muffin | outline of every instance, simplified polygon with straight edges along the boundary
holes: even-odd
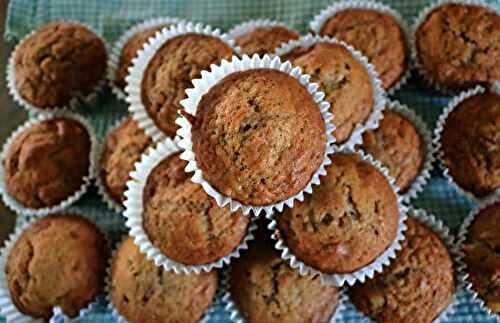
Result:
[[[327,173],[312,195],[306,195],[304,201],[296,203],[293,208],[286,208],[276,219],[278,226],[278,236],[298,259],[307,265],[324,273],[351,273],[368,265],[386,250],[395,239],[398,227],[399,213],[397,197],[390,184],[385,177],[376,167],[361,159],[357,154],[337,153],[332,156],[332,163],[326,169]]]
[[[21,97],[25,100],[38,108],[45,109],[67,106],[76,93],[80,93],[84,95],[91,93],[100,80],[104,78],[107,59],[105,45],[101,39],[89,29],[79,24],[68,22],[53,22],[45,25],[36,30],[33,34],[23,40],[16,50],[15,57],[15,85]]]
[[[78,315],[80,310],[86,307],[101,293],[105,274],[108,251],[106,240],[97,227],[89,221],[79,216],[66,214],[47,216],[35,222],[24,231],[14,245],[7,258],[5,273],[11,299],[19,311],[34,318],[38,318],[48,321],[52,315],[54,306],[60,307],[67,316],[74,317]]]
[[[341,45],[330,43],[317,43],[308,48],[299,47],[286,54],[283,58],[302,68],[303,73],[311,75],[312,81],[318,83],[325,94],[325,100],[331,104],[330,110],[334,115],[334,123],[336,127],[334,135],[338,144],[346,143],[356,126],[365,122],[373,110],[374,104],[373,94],[374,90],[368,72],[362,64],[356,60],[348,49]]]
[[[240,35],[234,38],[236,45],[240,47],[242,51],[242,53],[250,55],[257,54],[262,57],[265,54],[272,54],[276,48],[277,48],[282,44],[294,39],[298,39],[299,35],[296,31],[282,26],[262,26]]]
[[[498,142],[500,138],[500,95],[490,92],[472,96],[459,103],[447,117],[442,131],[440,140],[442,156],[442,162],[455,182],[462,188],[478,197],[483,197],[500,187],[500,155]]]
[[[325,36],[331,36],[343,41],[351,45],[362,52],[369,60],[373,65],[378,73],[385,89],[389,89],[399,81],[408,67],[409,57],[404,32],[398,22],[392,15],[371,9],[351,8],[339,12],[335,14],[326,21],[320,29],[319,34]]]
[[[186,97],[185,90],[192,87],[192,80],[201,77],[201,71],[208,70],[211,64],[218,64],[223,59],[230,59],[233,54],[232,48],[219,38],[202,34],[188,33],[170,39],[161,46],[150,61],[145,71],[141,84],[141,100],[148,114],[158,128],[168,136],[174,138],[178,126],[174,123],[178,115],[177,111],[181,109],[180,101]]]
[[[289,267],[288,263],[279,257],[271,247],[261,242],[253,245],[243,254],[242,258],[236,260],[230,271],[229,290],[234,301],[239,311],[248,323],[259,322],[292,323],[296,322],[325,323],[329,322],[337,307],[339,300],[339,292],[336,287],[323,285],[318,275],[301,276],[297,270]]]
[[[128,74],[128,69],[132,64],[132,60],[137,56],[137,52],[142,48],[149,38],[154,36],[157,32],[164,28],[169,26],[168,24],[151,27],[136,33],[131,38],[127,40],[122,48],[118,66],[115,77],[114,84],[118,87],[123,90],[127,84],[125,79]]]
[[[391,176],[395,178],[395,184],[401,189],[401,193],[406,193],[418,175],[423,165],[426,153],[426,146],[421,136],[417,131],[415,127],[409,120],[399,113],[386,109],[377,129],[373,130],[369,130],[363,133],[363,144],[356,146],[371,155],[387,167]]]
[[[193,149],[198,167],[202,170],[204,179],[221,193],[246,205],[262,206],[277,203],[295,195],[305,188],[323,160],[326,147],[325,124],[318,106],[309,92],[297,79],[281,71],[269,69],[253,69],[228,75],[211,88],[200,100],[191,130]]]
[[[5,184],[8,193],[24,207],[37,209],[55,206],[71,196],[83,186],[89,173],[91,142],[90,136],[84,125],[73,119],[62,117],[56,117],[35,124],[16,135],[7,150],[3,160],[3,165],[5,173]]]
[[[481,210],[475,217],[469,229],[464,243],[462,248],[466,265],[466,270],[469,275],[467,279],[472,283],[472,288],[485,303],[485,304],[493,313],[500,314],[500,282],[499,278],[500,272],[500,256],[498,252],[500,249],[500,237],[498,233],[500,232],[500,202],[496,202]]]
[[[200,265],[210,263],[228,255],[240,245],[247,233],[249,219],[240,212],[232,213],[229,207],[222,208],[218,207],[215,200],[209,197],[200,185],[190,181],[193,174],[183,171],[188,163],[180,159],[180,153],[168,157],[159,163],[148,176],[143,193],[143,227],[153,245],[171,259],[177,262],[187,265]]]
[[[120,246],[113,258],[111,270],[111,301],[118,313],[132,323],[145,322],[151,323],[160,322],[165,323],[190,322],[194,323],[199,321],[212,302],[218,285],[217,274],[214,270],[208,273],[181,275],[166,271],[149,261],[134,243],[133,239],[129,237]]]
[[[119,126],[108,133],[105,140],[100,163],[100,174],[101,180],[108,194],[116,203],[121,204],[125,201],[125,192],[127,188],[126,184],[129,179],[129,173],[135,169],[134,164],[140,160],[141,156],[152,143],[151,139],[138,126],[135,120],[128,116]]]
[[[423,224],[412,218],[408,218],[407,225],[406,239],[402,242],[402,248],[398,253],[396,258],[388,268],[363,284],[357,284],[349,290],[350,297],[355,306],[366,315],[378,322],[431,322],[439,316],[444,309],[451,303],[455,288],[453,264],[447,249],[437,234]]]
[[[428,14],[423,22],[418,27],[415,33],[415,45],[416,55],[422,70],[438,85],[450,89],[464,89],[478,83],[492,82],[500,78],[500,26],[500,15],[492,10],[478,5],[454,4],[445,4],[436,8]]]

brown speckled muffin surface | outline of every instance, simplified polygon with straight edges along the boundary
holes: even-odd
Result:
[[[256,28],[250,32],[239,36],[235,38],[235,42],[241,49],[244,54],[250,55],[257,54],[261,56],[265,54],[272,54],[276,48],[290,40],[297,39],[299,38],[299,34],[295,31],[282,26],[264,26]]]

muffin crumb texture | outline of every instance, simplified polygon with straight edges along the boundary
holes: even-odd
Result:
[[[464,260],[467,266],[467,271],[469,275],[468,280],[472,282],[473,290],[477,292],[488,308],[496,314],[500,314],[500,210],[500,202],[496,202],[480,211],[476,216],[471,225],[468,232],[466,241],[464,243],[463,250],[465,255]]]
[[[74,23],[66,22],[55,22],[43,26],[22,42],[16,50],[15,59],[15,82],[20,95],[26,100],[38,108],[47,109],[68,105],[76,93],[89,94],[104,76],[107,60],[105,45],[100,38],[87,28]]]
[[[88,132],[80,122],[66,118],[58,117],[53,119],[42,121],[26,129],[16,136],[8,149],[3,162],[5,173],[6,188],[9,194],[25,207],[34,208],[41,208],[55,206],[74,194],[84,183],[84,178],[89,175],[89,171],[91,143]]]
[[[7,283],[12,300],[19,311],[34,318],[39,318],[48,321],[53,313],[53,308],[57,306],[61,307],[64,313],[70,317],[76,317],[80,310],[89,305],[102,291],[108,254],[107,244],[104,237],[95,225],[82,217],[65,214],[66,215],[49,216],[37,221],[23,232],[8,256],[5,269]]]
[[[261,56],[265,54],[272,54],[276,48],[277,48],[282,44],[294,39],[299,39],[299,34],[295,31],[282,26],[266,26],[264,27],[259,27],[245,34],[239,36],[235,38],[236,45],[240,47],[243,53],[249,55],[257,54]]]
[[[332,156],[332,164],[327,167],[327,174],[323,177],[320,185],[314,189],[314,195],[306,195],[304,201],[296,203],[292,209],[286,207],[282,214],[276,217],[279,229],[279,234],[291,252],[302,262],[324,273],[348,273],[353,272],[369,264],[385,250],[386,250],[396,237],[399,217],[398,205],[396,195],[384,175],[373,166],[356,155],[338,153]]]
[[[113,260],[111,274],[111,301],[120,314],[130,322],[167,323],[194,323],[202,319],[207,308],[211,305],[217,289],[218,281],[216,271],[204,272],[197,274],[177,274],[163,270],[145,257],[129,236],[120,246]]]

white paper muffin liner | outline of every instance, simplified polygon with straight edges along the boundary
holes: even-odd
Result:
[[[368,73],[373,91],[373,105],[372,110],[366,121],[363,123],[358,123],[353,130],[348,140],[340,145],[340,148],[347,148],[352,149],[358,144],[362,144],[362,135],[366,130],[378,128],[380,120],[383,118],[383,111],[386,106],[386,93],[383,88],[382,83],[374,67],[363,54],[344,42],[331,37],[308,34],[296,40],[291,40],[275,50],[275,54],[280,57],[289,53],[293,50],[299,47],[308,48],[318,43],[325,43],[336,44],[341,46],[348,50],[355,60],[359,62],[365,69]],[[335,123],[335,116],[332,122]]]
[[[229,318],[231,322],[238,323],[245,323],[246,321],[243,315],[239,310],[237,305],[232,298],[230,291],[230,277],[231,267],[229,267],[220,273],[221,277],[221,285],[223,286],[224,292],[222,296],[222,303],[224,306],[224,310],[229,314]],[[329,321],[329,323],[334,323],[340,321],[342,317],[341,313],[346,309],[346,302],[348,301],[348,297],[345,290],[339,287],[339,292],[338,303],[336,308],[332,316]]]
[[[101,92],[103,91],[106,84],[106,73],[104,72],[101,79],[88,94],[84,95],[80,93],[75,93],[74,97],[70,100],[69,104],[62,106],[58,106],[47,108],[38,107],[24,99],[19,92],[16,85],[15,60],[16,52],[24,41],[31,36],[35,34],[38,30],[37,28],[22,38],[11,53],[6,68],[6,83],[8,91],[16,103],[17,103],[29,112],[34,113],[44,113],[62,110],[74,109],[81,106],[83,103],[89,105],[95,104]],[[91,26],[81,22],[70,20],[63,20],[56,20],[59,22],[72,23],[86,28],[93,32],[103,43],[106,49],[108,56],[107,43],[103,37]]]
[[[495,313],[487,307],[485,302],[481,297],[474,289],[473,283],[468,280],[469,276],[467,266],[464,259],[465,258],[465,254],[463,250],[463,246],[467,239],[467,235],[474,219],[484,209],[496,203],[500,203],[500,188],[496,193],[490,196],[477,205],[474,209],[472,209],[464,220],[458,232],[456,246],[458,257],[458,269],[460,273],[460,279],[465,288],[472,296],[473,301],[477,304],[493,318],[500,322],[500,315]]]
[[[108,261],[108,266],[106,271],[105,288],[104,287],[105,294],[105,298],[107,302],[107,309],[111,314],[116,323],[130,323],[125,317],[120,314],[118,310],[114,305],[112,301],[111,291],[112,287],[112,264],[117,252],[121,245],[129,236],[124,235],[120,242],[116,244],[115,248],[113,249],[112,254]],[[215,310],[214,306],[216,302],[216,294],[212,303],[206,311],[204,317],[197,323],[208,323],[212,315]],[[218,290],[221,288],[220,277],[219,282]]]
[[[383,271],[384,267],[389,265],[396,256],[396,252],[401,249],[401,243],[405,238],[407,208],[403,202],[403,198],[399,194],[399,188],[394,184],[395,180],[389,175],[388,170],[379,161],[374,159],[371,155],[365,153],[360,150],[340,149],[335,153],[352,154],[359,155],[362,160],[370,164],[384,175],[396,195],[399,213],[398,226],[395,239],[392,242],[381,254],[370,263],[363,267],[351,273],[341,273],[333,274],[323,273],[319,270],[307,265],[296,257],[291,249],[287,246],[285,241],[280,237],[278,224],[276,219],[281,214],[272,214],[267,217],[271,220],[268,229],[273,232],[271,236],[275,243],[275,247],[281,254],[281,258],[289,262],[292,268],[297,268],[301,275],[312,274],[319,274],[324,283],[341,287],[345,285],[351,286],[358,281],[362,283],[367,279],[373,278],[375,273]]]
[[[18,225],[17,225],[14,231],[5,242],[4,247],[0,249],[0,315],[4,317],[7,323],[43,323],[44,319],[36,319],[19,311],[15,305],[10,295],[10,293],[5,272],[8,256],[16,243],[24,231],[30,227],[40,219],[36,217],[32,217]],[[96,299],[80,310],[78,315],[74,318],[70,318],[63,313],[60,307],[53,307],[53,315],[49,323],[64,322],[71,322],[85,316],[94,310],[98,305],[100,298],[100,294]],[[94,221],[78,211],[71,209],[69,209],[64,212],[56,212],[53,214],[63,213],[67,213],[81,216],[88,219],[98,227],[108,243],[109,243],[109,239]]]
[[[406,69],[397,82],[387,90],[388,94],[392,95],[406,83],[411,75],[411,54],[409,46],[410,46],[410,30],[408,25],[399,12],[387,5],[379,2],[368,0],[345,0],[333,4],[324,9],[318,14],[313,19],[309,24],[310,29],[316,34],[319,34],[323,26],[330,18],[343,11],[350,9],[364,9],[376,11],[393,17],[402,31],[404,38],[406,49],[407,60],[406,65]]]
[[[479,94],[485,93],[485,89],[481,86],[478,86],[462,92],[451,100],[448,105],[443,111],[439,117],[434,132],[433,144],[435,145],[436,156],[443,171],[443,175],[448,182],[459,192],[463,194],[473,201],[477,202],[481,201],[488,197],[476,197],[472,192],[468,191],[463,188],[455,181],[450,173],[448,168],[444,165],[444,154],[442,150],[441,139],[442,133],[448,117],[457,106],[466,99]]]
[[[236,25],[230,29],[227,33],[229,38],[233,40],[238,37],[251,32],[256,29],[262,27],[277,27],[277,26],[292,30],[298,33],[299,32],[289,27],[283,22],[266,19],[257,19],[255,20],[250,20]]]
[[[95,162],[98,146],[98,142],[93,128],[87,120],[81,116],[67,111],[56,111],[49,113],[45,112],[39,114],[35,117],[28,120],[14,131],[6,141],[2,149],[0,156],[0,193],[5,204],[13,211],[19,214],[30,216],[43,216],[52,213],[56,213],[70,206],[82,197],[87,190],[95,176]],[[89,156],[89,165],[88,174],[83,178],[83,182],[79,189],[58,204],[53,206],[41,208],[30,208],[23,205],[8,193],[5,178],[6,176],[3,162],[10,147],[16,137],[26,130],[39,123],[56,118],[65,118],[79,122],[86,130],[89,136],[91,146]]]
[[[176,24],[184,20],[174,17],[157,17],[155,18],[148,19],[132,26],[126,30],[114,44],[109,54],[106,74],[109,86],[116,97],[120,100],[126,100],[126,93],[120,88],[115,85],[116,76],[119,66],[122,51],[126,43],[134,36],[138,33],[157,26]]]
[[[399,114],[409,121],[415,128],[420,137],[425,148],[425,155],[422,164],[418,173],[414,180],[412,182],[406,193],[402,194],[403,200],[406,204],[412,199],[416,198],[419,193],[423,190],[428,181],[431,177],[431,172],[433,167],[433,163],[435,159],[434,154],[434,146],[432,140],[432,134],[423,119],[407,106],[396,100],[388,101],[388,109]],[[361,146],[359,149],[363,150]]]
[[[255,69],[273,69],[288,74],[298,80],[308,91],[316,103],[325,123],[325,133],[326,137],[324,159],[306,186],[297,194],[277,203],[261,206],[243,204],[221,193],[204,179],[202,170],[198,167],[192,146],[191,129],[192,125],[183,115],[175,121],[181,127],[177,130],[177,134],[180,138],[178,145],[184,150],[180,157],[188,162],[186,171],[193,172],[192,181],[202,185],[207,194],[214,198],[220,207],[229,205],[233,212],[240,209],[247,215],[251,211],[256,217],[262,212],[269,214],[275,209],[281,211],[285,205],[292,207],[295,200],[303,201],[304,193],[312,194],[312,185],[318,185],[320,181],[319,177],[326,174],[325,167],[331,163],[328,155],[332,153],[335,140],[332,134],[335,128],[331,121],[333,116],[328,110],[330,106],[328,102],[324,101],[324,93],[318,90],[318,84],[310,82],[310,75],[302,74],[300,68],[292,66],[290,62],[281,62],[279,57],[272,58],[267,54],[261,57],[255,54],[251,57],[244,55],[240,58],[233,56],[232,61],[222,60],[221,65],[212,65],[210,71],[203,71],[201,79],[193,80],[194,88],[186,90],[187,98],[180,102],[187,113],[194,116],[202,96],[226,76],[237,72]]]
[[[454,292],[450,303],[433,321],[433,323],[439,323],[447,321],[451,315],[456,312],[458,303],[457,296],[463,288],[463,285],[460,280],[458,271],[456,267],[458,259],[458,254],[456,248],[455,239],[447,226],[438,218],[422,209],[417,209],[409,206],[408,211],[408,217],[416,220],[420,223],[424,225],[437,234],[447,249],[453,264],[455,287],[455,292]],[[363,318],[362,322],[374,322],[373,320],[358,310],[357,310]],[[354,308],[357,307],[353,304]]]
[[[134,242],[139,248],[142,253],[146,254],[147,258],[155,263],[156,266],[160,266],[168,271],[172,271],[176,273],[193,273],[208,272],[216,268],[221,268],[231,262],[232,258],[238,258],[241,251],[248,248],[248,242],[254,239],[253,232],[257,227],[253,219],[249,222],[247,233],[237,248],[227,255],[213,262],[201,265],[186,265],[175,261],[171,259],[163,253],[152,243],[143,227],[143,192],[149,175],[159,163],[169,156],[176,153],[180,150],[172,140],[167,138],[157,144],[155,148],[149,150],[147,154],[143,154],[140,162],[136,164],[135,171],[130,173],[131,180],[127,182],[126,201],[124,202],[125,210],[123,214],[126,219],[126,225],[129,230],[129,234],[134,238]]]
[[[457,91],[440,84],[426,71],[421,62],[418,55],[416,43],[416,34],[421,25],[426,21],[429,14],[439,7],[448,4],[456,4],[480,6],[498,13],[498,9],[482,0],[437,0],[430,4],[421,11],[415,19],[411,27],[410,42],[411,57],[413,62],[414,67],[426,83],[432,88],[444,94],[452,94],[457,93]]]
[[[218,38],[232,48],[238,55],[240,52],[239,48],[234,45],[234,41],[224,34],[218,29],[214,29],[210,26],[206,26],[199,23],[195,24],[191,22],[180,21],[176,25],[172,25],[169,29],[164,29],[148,40],[148,41],[132,61],[132,66],[129,67],[129,73],[126,79],[127,85],[125,89],[126,95],[126,100],[129,105],[129,112],[138,124],[153,141],[157,142],[167,137],[163,131],[156,126],[142,102],[141,93],[141,84],[148,65],[158,50],[169,40],[175,37],[191,33],[201,34]]]

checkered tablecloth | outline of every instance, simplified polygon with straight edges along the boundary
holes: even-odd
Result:
[[[122,31],[131,25],[144,19],[164,15],[181,17],[194,21],[202,22],[226,30],[235,24],[249,19],[266,18],[282,21],[304,33],[308,30],[308,23],[321,9],[334,1],[328,0],[70,0],[11,0],[7,19],[5,37],[8,41],[16,41],[36,27],[53,20],[66,19],[82,21],[91,25],[104,36],[110,45],[115,41]],[[443,178],[440,171],[435,168],[432,179],[413,204],[430,212],[443,219],[455,233],[462,220],[474,204],[456,192]],[[439,94],[431,90],[414,74],[408,83],[393,96],[416,111],[433,129],[438,116],[450,98]],[[108,210],[98,197],[96,190],[92,189],[77,205],[80,210],[99,218],[99,222],[116,238],[124,231],[123,220],[120,216]],[[125,114],[127,108],[125,104],[116,100],[109,92],[97,105],[83,112],[92,122],[101,136],[116,119]],[[462,293],[459,298],[460,302],[458,311],[449,318],[449,322],[494,322],[477,306],[471,302],[469,295]],[[393,0],[384,1],[400,12],[410,24],[418,11],[428,4],[428,0]],[[79,321],[84,322],[113,322],[103,303],[96,311]],[[361,316],[350,304],[343,314],[344,321],[357,322],[361,320]],[[210,322],[228,322],[228,316],[219,304]],[[500,0],[488,0],[499,8]]]

